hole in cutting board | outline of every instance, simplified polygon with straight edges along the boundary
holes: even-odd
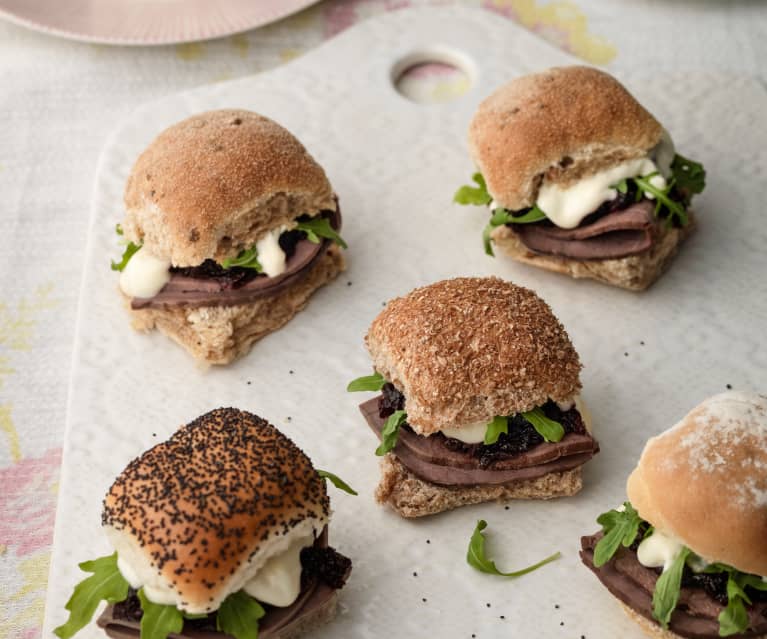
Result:
[[[468,92],[473,83],[475,74],[474,65],[465,54],[445,46],[434,46],[407,54],[394,65],[391,72],[391,80],[398,93],[409,100],[420,104],[443,103],[458,99]]]

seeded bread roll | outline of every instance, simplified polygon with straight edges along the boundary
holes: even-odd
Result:
[[[502,87],[481,103],[470,125],[468,142],[470,152],[498,206],[514,211],[532,206],[537,199],[539,187],[544,180],[564,186],[623,161],[644,156],[661,141],[662,126],[616,79],[604,72],[589,67],[573,66],[556,68],[519,78]]]
[[[308,535],[319,535],[329,519],[329,502],[325,485],[305,453],[266,421],[250,413],[231,408],[221,408],[201,416],[129,464],[110,489],[104,500],[102,523],[120,558],[134,566],[139,565],[156,575],[160,585],[171,590],[177,607],[189,613],[206,613],[216,609],[227,595],[241,589],[269,558],[285,551],[291,543]]]
[[[269,230],[290,222],[301,215],[315,215],[324,210],[336,210],[337,206],[332,189],[323,170],[290,132],[266,117],[245,110],[218,110],[195,115],[163,131],[138,158],[128,179],[125,192],[126,218],[123,226],[126,237],[137,243],[143,242],[144,250],[161,259],[169,259],[174,267],[195,266],[209,258],[218,262],[235,257],[242,250],[251,246]]]
[[[695,217],[692,211],[687,211],[689,222],[685,227],[671,228],[661,225],[658,238],[648,250],[637,254],[619,258],[579,260],[560,256],[539,254],[525,246],[514,229],[507,225],[497,227],[492,231],[491,236],[497,248],[503,253],[521,262],[551,271],[568,275],[575,278],[587,278],[629,290],[639,291],[644,290],[656,281],[670,265],[682,242],[693,233],[696,227]]]
[[[581,387],[579,376],[581,364],[565,330],[546,303],[531,291],[494,277],[445,280],[413,291],[406,296],[392,300],[372,323],[365,340],[376,370],[397,387],[405,396],[408,422],[418,434],[428,435],[447,427],[455,427],[531,410],[550,399],[563,402],[574,399]]]
[[[767,576],[767,414],[767,397],[751,393],[729,392],[708,399],[695,408],[670,430],[649,440],[635,469],[628,479],[627,494],[640,516],[657,528],[680,539],[685,545],[708,561],[725,563],[745,573]]]

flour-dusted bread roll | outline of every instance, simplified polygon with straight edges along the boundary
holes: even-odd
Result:
[[[341,223],[338,201],[323,170],[290,132],[266,117],[244,110],[217,110],[193,116],[163,131],[136,160],[125,189],[126,216],[118,231],[129,244],[121,262],[112,265],[121,272],[120,287],[129,304],[134,327],[142,331],[157,328],[189,350],[195,358],[205,363],[225,364],[248,352],[255,341],[282,326],[304,307],[313,291],[333,279],[344,267],[338,246],[346,246],[338,234]]]
[[[700,165],[676,154],[672,140],[660,124],[614,77],[593,68],[576,66],[556,68],[515,79],[482,101],[469,126],[469,150],[479,172],[474,177],[477,187],[464,187],[455,194],[458,203],[488,205],[493,213],[484,233],[485,251],[492,256],[493,244],[515,259],[575,277],[586,277],[634,290],[645,289],[664,271],[683,239],[694,229],[694,218],[688,208],[692,195],[703,190],[705,173]]]
[[[643,629],[653,636],[704,639],[723,636],[744,637],[767,637],[767,501],[767,397],[758,394],[732,391],[709,398],[686,415],[676,426],[649,440],[627,484],[628,501],[622,507],[599,516],[602,532],[582,539],[582,559]]]
[[[378,501],[390,503],[402,516],[412,517],[431,514],[466,504],[496,499],[545,498],[575,494],[581,487],[581,466],[599,450],[579,401],[581,364],[569,337],[546,303],[531,291],[496,278],[458,278],[429,285],[389,302],[372,324],[365,339],[376,374],[350,383],[350,390],[382,390],[382,395],[360,405],[371,428],[381,437],[382,479],[377,492]]]

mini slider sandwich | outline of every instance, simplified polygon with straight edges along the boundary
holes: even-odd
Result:
[[[70,613],[68,621],[54,631],[60,638],[67,639],[88,624],[102,599],[110,604],[97,622],[108,635],[117,639],[179,637],[183,638],[286,639],[329,621],[335,616],[337,590],[343,587],[351,569],[351,561],[328,546],[329,503],[324,477],[350,492],[354,492],[334,475],[316,470],[307,456],[275,427],[253,414],[231,408],[221,408],[201,416],[130,463],[112,485],[103,501],[102,526],[116,553],[79,565],[84,571],[94,573],[78,585],[66,606]]]
[[[599,449],[579,400],[581,363],[565,331],[546,303],[531,291],[496,278],[459,278],[435,283],[391,301],[373,322],[365,339],[376,373],[351,382],[348,391],[381,390],[381,395],[360,405],[361,413],[382,442],[375,454],[384,455],[376,499],[389,504],[403,517],[417,517],[488,500],[541,499],[573,495],[582,488],[581,468]]]
[[[517,79],[505,85],[481,103],[470,124],[468,139],[470,152],[479,171],[474,177],[477,187],[463,186],[454,197],[459,204],[488,205],[492,215],[483,235],[486,254],[493,255],[493,244],[516,260],[579,278],[590,278],[632,290],[644,290],[660,276],[696,223],[689,206],[693,194],[700,193],[706,184],[703,166],[676,154],[669,132],[614,78],[597,69],[576,66],[556,68]]]
[[[663,639],[714,639],[718,637],[767,637],[767,397],[751,393],[729,392],[708,398],[669,430],[649,440],[627,484],[628,501],[622,507],[602,514],[597,521],[603,526],[600,533],[582,538],[582,559],[647,634]]]
[[[246,110],[221,110],[198,114],[164,130],[138,158],[128,179],[125,192],[126,220],[116,228],[127,243],[121,262],[112,262],[112,269],[120,271],[120,287],[129,304],[133,325],[138,331],[157,328],[187,349],[199,361],[223,365],[248,352],[254,341],[281,327],[303,308],[314,291],[334,278],[345,267],[339,247],[347,247],[338,234],[341,224],[338,202],[323,170],[292,134],[268,118]]]

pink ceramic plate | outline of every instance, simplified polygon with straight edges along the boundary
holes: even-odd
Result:
[[[58,0],[0,0],[0,16],[27,27],[62,37],[85,41],[109,44],[140,45],[168,44],[204,40],[232,34],[270,23],[315,3],[317,0]]]

